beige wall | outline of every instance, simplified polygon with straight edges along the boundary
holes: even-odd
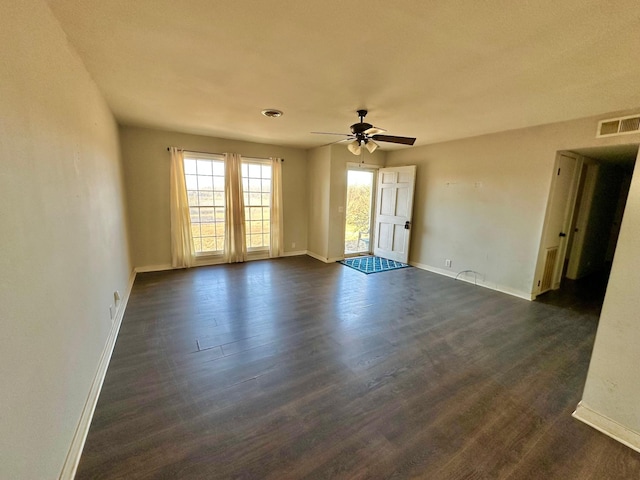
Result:
[[[309,150],[308,155],[308,245],[307,249],[312,255],[320,257],[326,260],[328,256],[329,230],[329,213],[331,181],[330,177],[331,165],[331,146],[327,146]]]
[[[285,159],[283,167],[284,252],[303,251],[307,249],[307,194],[306,190],[307,176],[306,150],[262,144],[133,127],[121,127],[120,131],[129,213],[133,262],[136,267],[167,267],[171,264],[170,241],[169,175],[169,159],[168,146],[175,146],[190,150],[217,153],[237,153],[251,157],[280,157]]]
[[[410,261],[437,272],[452,275],[467,269],[479,271],[478,283],[529,299],[541,272],[536,267],[556,151],[608,145],[638,143],[640,135],[595,139],[597,120],[631,112],[618,112],[602,116],[499,133],[420,147],[389,152],[387,156],[387,166],[417,164],[417,173]],[[452,268],[445,268],[445,259],[452,259]]]
[[[109,311],[115,289],[126,294],[130,271],[117,127],[103,99],[44,2],[37,0],[1,0],[0,66],[0,218],[2,222],[0,240],[0,386],[0,479],[58,479],[91,386],[112,324]]]

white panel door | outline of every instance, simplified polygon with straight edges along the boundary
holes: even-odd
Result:
[[[404,263],[408,262],[414,189],[415,183],[416,166],[381,168],[378,173],[376,204],[374,246],[373,253],[378,256]]]
[[[551,188],[542,242],[543,252],[556,252],[552,255],[545,254],[545,264],[548,259],[553,261],[552,265],[545,265],[544,269],[546,273],[539,286],[539,293],[559,288],[566,253],[567,239],[573,216],[582,164],[582,158],[566,153],[560,153],[557,157],[555,168],[555,173]]]

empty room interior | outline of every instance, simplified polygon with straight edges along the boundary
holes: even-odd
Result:
[[[0,479],[260,478],[640,479],[640,174],[636,168],[640,138],[640,6],[633,1],[500,2],[344,2],[108,0],[2,0],[3,26],[0,32],[0,205],[1,431]]]

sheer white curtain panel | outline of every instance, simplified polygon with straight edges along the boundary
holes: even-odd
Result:
[[[247,258],[247,251],[245,235],[245,217],[241,165],[241,155],[232,153],[225,153],[225,191],[226,201],[225,224],[225,246],[224,255],[226,263],[244,262]]]
[[[187,268],[193,266],[195,259],[195,248],[191,233],[191,224],[187,193],[185,181],[184,168],[184,160],[183,151],[175,147],[170,147],[171,166],[170,169],[170,203],[171,225],[171,246],[172,266],[175,268]]]
[[[270,231],[270,245],[269,256],[273,258],[282,256],[284,252],[283,229],[282,189],[282,160],[279,158],[271,158],[272,175],[271,198]]]

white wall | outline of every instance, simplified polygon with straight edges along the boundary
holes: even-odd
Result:
[[[577,417],[640,451],[640,347],[640,294],[640,256],[637,251],[640,244],[640,170],[636,168],[633,176],[611,273],[600,319],[582,401],[576,413]]]
[[[540,242],[555,159],[557,151],[607,145],[639,143],[640,135],[634,135],[595,139],[598,120],[629,112],[615,112],[596,117],[505,132],[420,147],[392,151],[387,154],[387,166],[417,164],[417,173],[410,261],[428,269],[451,275],[469,269],[479,272],[478,283],[529,299],[542,272],[537,263]],[[452,268],[445,268],[445,259],[452,259]]]
[[[124,295],[128,285],[130,270],[117,127],[104,101],[46,4],[39,0],[0,0],[3,21],[0,31],[0,183],[0,329],[0,479],[51,479],[59,476],[77,426],[112,325],[109,310],[116,289]]]
[[[157,130],[131,127],[120,127],[120,133],[128,204],[133,260],[135,266],[140,268],[169,267],[171,262],[170,241],[169,177],[170,159],[167,146],[176,146],[188,150],[216,153],[236,153],[251,157],[280,157],[285,159],[282,168],[283,192],[284,252],[306,251],[307,247],[307,172],[306,151],[300,149]]]

